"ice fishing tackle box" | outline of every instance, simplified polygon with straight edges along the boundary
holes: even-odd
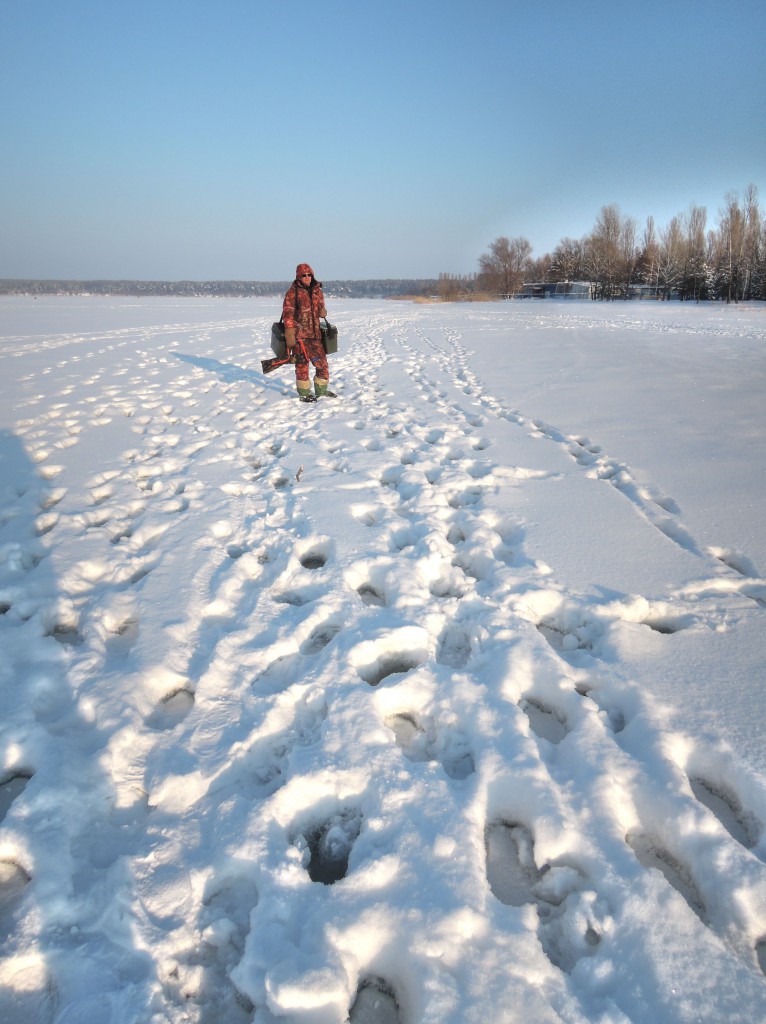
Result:
[[[283,359],[286,357],[286,350],[285,327],[281,320],[272,324],[271,335],[271,347],[276,358]]]
[[[329,323],[326,319],[322,318],[320,322],[322,346],[327,354],[338,353],[338,332],[337,327]],[[276,358],[282,359],[286,358],[286,343],[284,322],[281,320],[272,324],[271,335],[271,347]]]
[[[338,349],[338,334],[337,327],[331,324],[324,318],[320,323],[322,338],[322,344],[326,353],[329,354],[337,353]]]

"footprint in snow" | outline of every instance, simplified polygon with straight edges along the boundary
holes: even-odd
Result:
[[[275,491],[279,491],[283,490],[289,486],[291,482],[290,477],[281,472],[273,474],[270,478],[270,481]]]
[[[0,1020],[9,1024],[53,1024],[54,1020],[64,1021],[64,1016],[59,1015],[59,996],[55,981],[42,957],[36,954],[25,956],[10,956],[0,962]],[[98,1006],[98,1013],[103,1013],[103,997]],[[67,1016],[67,1024],[78,1018]],[[98,1019],[89,1015],[88,1019]]]
[[[645,499],[653,501],[660,509],[672,515],[681,516],[681,509],[678,503],[672,498],[668,496],[657,496],[647,492],[642,494]]]
[[[136,586],[152,572],[156,564],[156,560],[146,560],[141,562],[133,569],[129,573],[125,581],[126,584],[131,587]]]
[[[533,840],[530,830],[522,824],[500,820],[487,827],[485,838],[486,864],[487,879],[492,893],[505,905],[519,907],[534,901],[534,887],[543,875],[533,859]]]
[[[470,632],[458,623],[453,622],[447,625],[438,640],[436,655],[436,659],[439,664],[456,669],[462,669],[467,665],[473,654],[471,642],[472,637]]]
[[[741,593],[756,603],[759,607],[766,608],[766,586],[754,563],[748,558],[740,553],[718,548],[708,548],[709,552],[725,566],[733,571],[742,578]]]
[[[276,603],[286,604],[295,607],[302,607],[313,602],[322,595],[322,590],[316,586],[300,586],[274,594],[273,599]]]
[[[367,979],[359,986],[347,1020],[347,1024],[401,1024],[399,1006],[394,989],[383,979],[377,977]]]
[[[171,730],[181,723],[191,710],[194,704],[195,698],[193,691],[184,687],[172,690],[162,698],[161,702],[146,719],[146,724],[151,728],[157,730]]]
[[[471,486],[452,495],[448,502],[449,506],[454,509],[477,505],[481,502],[484,492],[483,488],[479,486]]]
[[[129,541],[133,534],[133,527],[126,520],[122,520],[114,524],[110,533],[109,544],[119,544],[123,541]]]
[[[75,647],[83,644],[85,640],[77,625],[74,621],[63,620],[54,624],[46,631],[45,635],[52,638],[63,646],[71,646]]]
[[[564,658],[581,650],[596,655],[603,630],[601,624],[573,611],[564,610],[560,614],[542,619],[536,624],[538,630],[555,652]]]
[[[756,942],[755,950],[757,962],[762,973],[766,976],[766,935]]]
[[[307,857],[306,869],[311,880],[329,886],[345,878],[348,871],[350,855],[354,844],[360,833],[362,824],[362,816],[359,810],[352,808],[344,808],[322,821],[309,824],[299,831],[293,844],[304,850],[304,861]]]
[[[726,549],[714,547],[709,549],[710,553],[724,565],[742,577],[757,579],[760,575],[754,563],[746,556],[740,553]]]
[[[386,718],[386,724],[393,732],[397,743],[406,757],[413,762],[439,762],[449,777],[456,780],[464,780],[475,772],[475,762],[465,737],[458,729],[438,729],[433,722],[420,722],[412,712],[401,712]]]
[[[372,606],[385,607],[386,600],[382,589],[375,586],[369,582],[365,582],[355,589],[365,605]]]
[[[244,545],[233,543],[231,543],[226,546],[226,554],[231,560],[236,561],[248,552],[249,549]]]
[[[283,691],[301,678],[303,667],[301,655],[294,650],[284,654],[279,655],[270,662],[263,671],[259,672],[252,681],[251,686],[259,696],[272,695]]]
[[[303,547],[299,555],[300,564],[305,568],[309,570],[316,570],[324,567],[330,557],[331,549],[330,541],[325,539],[319,540],[319,539],[310,542]]]
[[[576,687],[576,691],[581,697],[585,697],[592,701],[600,712],[604,714],[609,727],[614,734],[619,734],[624,730],[627,724],[626,714],[618,706],[605,704],[594,695],[594,687],[588,683],[578,683]]]
[[[33,772],[17,771],[6,778],[4,781],[0,782],[0,825],[5,818],[11,806],[22,794],[28,783],[33,776]]]
[[[163,977],[163,989],[166,1000],[185,1011],[192,1000],[198,1012],[200,1022],[235,1024],[249,1024],[255,1008],[249,998],[235,988],[230,978],[230,971],[241,961],[250,927],[250,913],[257,904],[258,896],[255,884],[242,875],[229,875],[209,881],[197,920],[198,944],[177,957]]]
[[[536,698],[522,698],[519,705],[526,715],[533,731],[538,737],[554,745],[559,744],[568,734],[570,730],[565,716],[557,709]]]
[[[353,517],[364,526],[371,527],[376,526],[382,521],[388,511],[384,505],[368,503],[353,505],[350,510]]]
[[[111,516],[105,511],[100,513],[86,512],[80,515],[73,517],[73,521],[84,528],[85,530],[98,529],[105,526],[111,521]]]
[[[329,621],[315,627],[310,635],[300,648],[301,654],[308,656],[316,655],[329,645],[332,641],[341,631],[341,626],[333,622]]]
[[[212,923],[223,920],[235,927],[227,932],[226,943],[232,945],[240,953],[244,951],[245,941],[250,929],[250,912],[258,904],[258,893],[254,882],[243,875],[225,875],[219,878],[215,877],[208,882],[203,900],[203,909],[200,915],[200,924],[209,927]]]
[[[712,781],[706,778],[699,776],[689,778],[690,785],[696,799],[711,811],[731,836],[741,845],[747,849],[753,849],[757,844],[763,831],[763,824],[750,812],[745,810],[739,798],[733,790],[724,783]]]
[[[648,626],[652,630],[663,635],[672,635],[683,630],[691,627],[695,621],[694,617],[690,615],[681,615],[675,616],[662,614],[657,616],[651,616],[643,620],[643,624]]]
[[[443,600],[460,599],[466,595],[470,588],[466,573],[458,566],[453,566],[446,572],[429,583],[429,591],[433,597]]]
[[[327,715],[327,707],[322,690],[315,690],[296,701],[293,719],[277,732],[269,733],[254,740],[246,750],[238,755],[220,771],[210,786],[210,793],[216,792],[225,800],[225,794],[231,791],[239,793],[252,800],[265,798],[278,790],[287,779],[290,752],[297,746],[306,747],[316,742],[323,722]]]
[[[39,516],[35,521],[34,528],[36,536],[40,537],[44,536],[52,531],[59,521],[59,517],[57,513],[50,512]]]
[[[109,485],[102,485],[92,489],[91,494],[92,504],[95,506],[100,506],[114,496],[114,489]]]
[[[390,538],[390,542],[391,550],[395,552],[401,552],[413,547],[428,534],[428,528],[426,524],[422,524],[416,525],[412,524],[392,531]]]
[[[587,877],[576,867],[566,864],[537,866],[534,855],[534,841],[530,829],[521,823],[499,820],[488,826],[485,835],[487,881],[494,896],[507,906],[517,907],[535,904],[538,916],[538,937],[548,960],[561,970],[570,973],[579,960],[596,952],[601,940],[601,920],[609,916],[596,894],[588,885]]]
[[[626,837],[626,841],[644,868],[658,870],[666,880],[683,898],[692,911],[697,915],[704,924],[708,924],[706,905],[689,869],[664,848],[654,836],[642,833],[629,833]]]
[[[378,686],[382,681],[390,676],[407,674],[417,668],[425,659],[415,652],[408,653],[404,652],[399,653],[390,652],[379,655],[371,664],[357,667],[358,674],[372,687]]]
[[[0,859],[0,932],[6,935],[13,934],[13,916],[22,898],[25,888],[31,881],[31,876],[21,865],[11,858]]]
[[[425,662],[429,655],[429,635],[426,630],[412,626],[393,630],[376,639],[361,642],[351,651],[351,661],[361,678],[374,688],[389,676],[409,673]]]
[[[584,466],[589,466],[594,464],[602,453],[601,447],[592,444],[585,438],[573,438],[573,444],[567,449],[569,454],[573,457],[578,464]]]
[[[41,511],[46,512],[54,507],[62,501],[67,492],[66,488],[58,488],[50,491],[40,497],[39,504]]]

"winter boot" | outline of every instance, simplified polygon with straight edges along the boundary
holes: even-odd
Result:
[[[334,392],[330,391],[328,387],[328,382],[326,381],[322,383],[318,382],[315,377],[314,382],[314,391],[317,399],[321,397],[337,397]]]
[[[297,389],[299,398],[301,402],[307,403],[311,403],[316,402],[316,398],[309,388],[304,388],[298,387]]]

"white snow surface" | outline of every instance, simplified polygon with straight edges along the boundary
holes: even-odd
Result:
[[[0,1019],[6,1024],[343,1024],[443,1024],[757,1022],[766,1020],[766,308],[637,304],[437,304],[328,300],[341,345],[330,366],[337,398],[299,404],[290,368],[261,374],[279,301],[86,298],[0,299]]]

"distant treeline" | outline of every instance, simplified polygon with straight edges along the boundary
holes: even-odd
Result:
[[[508,297],[568,294],[603,299],[642,297],[664,299],[737,301],[766,300],[766,216],[759,206],[757,188],[750,184],[741,197],[737,192],[728,193],[715,225],[709,228],[706,208],[694,206],[672,218],[668,225],[658,229],[650,216],[641,231],[635,219],[623,215],[616,204],[603,207],[591,232],[581,239],[563,238],[553,252],[533,259],[531,243],[522,236],[497,238],[479,259],[479,274],[464,276],[440,274],[438,293],[445,298],[469,297],[474,293]],[[567,286],[576,281],[583,286],[571,291]]]
[[[290,281],[263,282],[255,281],[166,281],[56,280],[22,280],[0,279],[0,294],[9,295],[61,296],[74,295],[147,297],[158,296],[187,297],[263,297],[282,296],[290,286]],[[327,296],[355,298],[385,298],[406,295],[429,295],[435,292],[437,284],[436,279],[371,279],[359,280],[325,281],[323,286]]]

